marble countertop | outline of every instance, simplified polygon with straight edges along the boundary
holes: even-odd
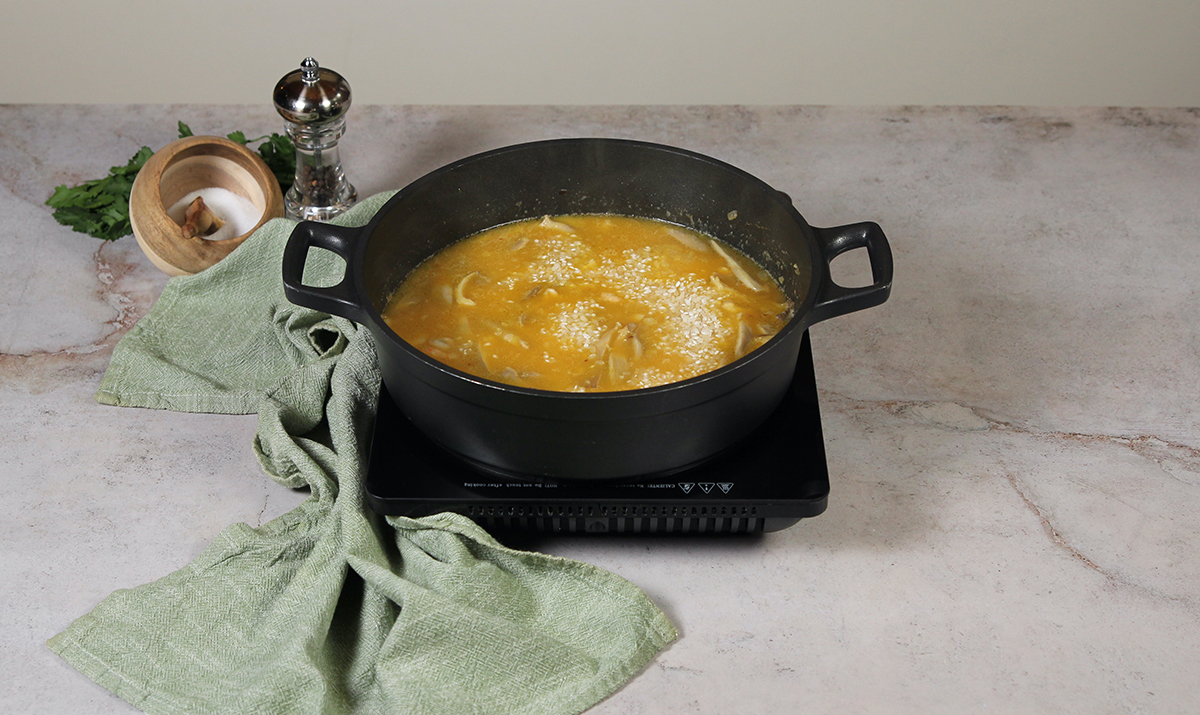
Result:
[[[767,712],[1123,713],[1200,711],[1200,355],[1200,110],[958,108],[661,107],[354,107],[342,145],[345,168],[363,196],[402,185],[454,159],[509,143],[562,136],[617,136],[677,145],[724,159],[788,193],[808,222],[823,227],[873,219],[887,231],[895,256],[894,290],[888,304],[811,328],[831,479],[828,511],[762,538],[559,538],[538,540],[537,548],[609,568],[644,589],[678,626],[682,637],[620,691],[590,711],[599,714]],[[229,523],[262,524],[304,499],[263,476],[250,449],[256,419],[104,407],[91,398],[117,341],[150,308],[166,281],[129,237],[107,244],[57,225],[43,203],[55,185],[99,177],[145,144],[157,148],[175,138],[176,119],[203,133],[278,131],[279,117],[265,106],[0,106],[0,425],[6,455],[0,521],[0,711],[12,713],[137,712],[57,659],[43,643],[114,590],[151,581],[187,564]],[[863,270],[848,258],[834,263],[848,282]]]

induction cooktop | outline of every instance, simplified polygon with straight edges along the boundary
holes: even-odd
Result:
[[[829,482],[813,367],[810,337],[804,334],[794,377],[785,398],[771,416],[747,438],[700,466],[668,476],[618,482],[576,481],[545,482],[512,480],[480,472],[436,444],[413,426],[382,388],[373,434],[366,480],[366,498],[371,508],[381,514],[417,517],[448,511],[466,515],[489,530],[529,530],[554,533],[739,534],[779,531],[825,511]]]

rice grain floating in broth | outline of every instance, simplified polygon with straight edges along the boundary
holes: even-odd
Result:
[[[383,312],[384,321],[404,340],[436,360],[478,377],[529,388],[575,392],[630,390],[677,382],[717,369],[763,345],[790,320],[793,306],[770,275],[743,254],[711,237],[662,221],[612,215],[569,215],[517,222],[489,229],[449,246],[417,267],[394,293]]]

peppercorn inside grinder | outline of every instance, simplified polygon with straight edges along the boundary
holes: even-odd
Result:
[[[328,220],[350,208],[356,202],[357,193],[344,174],[337,145],[345,130],[345,115],[351,106],[351,95],[349,83],[338,73],[319,66],[314,57],[305,58],[299,68],[283,76],[275,87],[273,98],[275,108],[287,122],[286,130],[296,149],[296,166],[294,182],[284,197],[285,212],[289,218],[320,221]]]

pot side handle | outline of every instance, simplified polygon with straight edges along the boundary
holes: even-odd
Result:
[[[294,304],[350,319],[360,324],[364,322],[365,312],[350,283],[348,269],[336,285],[328,287],[307,286],[303,282],[304,267],[311,246],[326,249],[341,257],[348,267],[354,245],[364,229],[343,227],[310,221],[302,221],[294,227],[283,252],[282,273],[285,295]]]
[[[820,284],[811,313],[813,323],[882,304],[889,297],[893,275],[893,264],[890,246],[880,226],[873,222],[864,222],[832,228],[813,228],[822,257]],[[867,249],[872,272],[872,284],[864,287],[848,288],[835,284],[831,277],[830,264],[835,257],[849,250],[863,247]]]

